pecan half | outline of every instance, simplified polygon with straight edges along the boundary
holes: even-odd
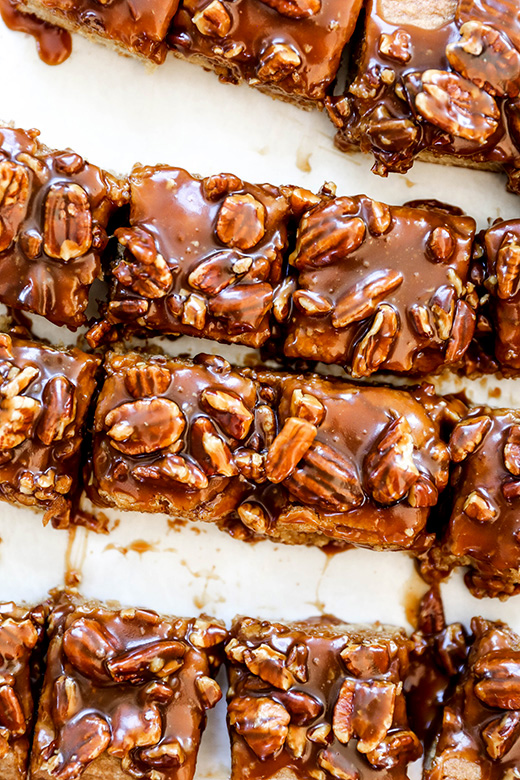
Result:
[[[222,692],[217,682],[208,676],[202,675],[196,678],[195,685],[204,706],[207,709],[214,707],[222,697]]]
[[[30,437],[41,407],[40,403],[36,400],[25,396],[16,396],[2,400],[0,406],[0,450],[8,450],[16,447]]]
[[[494,99],[471,82],[454,73],[432,69],[422,73],[422,92],[418,93],[415,99],[416,108],[424,118],[452,135],[472,141],[484,142],[497,130],[500,117],[500,112]]]
[[[162,736],[162,723],[161,714],[156,704],[151,702],[144,706],[140,704],[136,706],[133,702],[122,701],[111,716],[112,738],[107,752],[111,755],[121,758],[127,757],[130,752],[136,748],[148,746],[157,744]]]
[[[132,396],[137,399],[148,396],[156,396],[161,395],[166,392],[171,382],[172,375],[168,369],[159,365],[153,364],[139,363],[134,366],[128,367],[125,372],[124,379],[125,387]]]
[[[43,408],[36,430],[38,436],[44,444],[49,445],[54,441],[58,441],[63,438],[67,426],[76,418],[76,388],[65,376],[59,375],[51,378],[45,385],[42,396]]]
[[[332,310],[333,306],[327,298],[317,293],[298,288],[293,294],[293,300],[300,310],[310,316],[327,314]]]
[[[269,448],[267,455],[265,470],[266,476],[271,482],[278,483],[287,478],[294,470],[299,462],[307,452],[317,434],[317,427],[307,420],[295,417],[289,417],[285,422],[282,429]]]
[[[336,780],[360,780],[360,774],[353,763],[349,762],[344,756],[334,749],[329,747],[318,754],[318,763],[321,768]],[[321,776],[319,780],[325,780]]]
[[[25,733],[26,729],[25,718],[21,704],[17,694],[11,685],[0,685],[0,725],[7,729],[14,735],[21,735]]]
[[[399,318],[395,309],[387,304],[380,304],[369,329],[363,337],[357,344],[352,354],[352,376],[357,377],[368,376],[375,371],[386,361],[390,354],[399,331]]]
[[[88,712],[68,723],[61,732],[58,747],[57,761],[52,769],[52,775],[59,780],[71,780],[80,777],[86,767],[107,749],[111,741],[111,730],[106,720],[100,716],[91,712]]]
[[[517,97],[520,92],[520,54],[505,35],[495,28],[478,21],[472,21],[463,23],[460,29],[460,40],[449,44],[446,48],[446,56],[451,66],[463,76],[491,95],[503,97]]]
[[[152,299],[164,297],[171,288],[173,281],[173,275],[164,258],[157,252],[153,237],[146,231],[140,228],[117,228],[115,234],[121,246],[125,247],[126,251],[123,259],[113,267],[112,273],[122,286],[127,287],[145,298]]]
[[[266,210],[264,205],[250,194],[235,193],[226,197],[220,209],[216,226],[216,232],[218,237],[225,245],[243,250],[251,249],[259,243],[265,233]]]
[[[491,418],[487,415],[480,415],[476,417],[471,417],[458,423],[454,429],[450,437],[449,445],[451,457],[454,462],[462,462],[470,454],[476,450],[491,427]]]
[[[104,630],[101,624],[93,619],[83,617],[77,619],[63,634],[63,652],[70,663],[82,674],[97,684],[106,683],[109,678],[105,666],[105,661],[113,654],[115,649],[112,643],[112,639]]]
[[[364,753],[368,753],[376,748],[386,736],[392,724],[395,706],[397,687],[394,683],[379,681],[363,681],[348,679],[343,682],[333,713],[333,730],[336,737],[342,744],[347,744],[354,737],[358,738],[357,751]]]
[[[513,746],[520,736],[520,711],[514,711],[504,714],[501,718],[497,718],[491,721],[482,731],[482,737],[488,753],[493,760],[498,760],[504,757]]]
[[[430,317],[430,312],[427,307],[419,304],[412,304],[408,311],[413,325],[418,334],[423,337],[430,339],[434,337],[434,331]]]
[[[332,316],[332,325],[336,328],[342,328],[374,314],[382,300],[401,285],[403,281],[403,273],[390,269],[382,269],[373,272],[352,287],[341,297],[337,303]]]
[[[308,665],[307,667],[309,651],[305,644],[295,643],[292,647],[287,656],[286,667],[294,676],[299,682],[304,683],[308,681]]]
[[[232,174],[222,173],[209,176],[203,179],[201,183],[204,197],[213,202],[219,199],[230,191],[241,189],[243,185],[242,181],[236,176]]]
[[[53,720],[59,728],[64,725],[81,709],[81,693],[78,684],[73,678],[66,675],[62,675],[57,678],[53,688],[53,697],[52,710]]]
[[[445,359],[447,363],[455,363],[461,359],[469,347],[473,337],[476,323],[476,316],[474,311],[465,300],[458,300],[456,304],[453,322],[449,338],[447,342],[445,354]]]
[[[507,299],[516,295],[520,290],[520,245],[513,241],[509,241],[501,246],[497,254],[496,263],[497,291],[498,297],[502,299]]]
[[[510,677],[502,679],[496,678],[484,679],[477,683],[475,687],[475,692],[478,698],[488,706],[506,710],[520,710],[520,677]]]
[[[330,511],[343,512],[348,511],[363,503],[364,495],[359,479],[355,464],[348,458],[341,454],[336,450],[319,441],[314,441],[309,448],[304,457],[301,466],[293,471],[285,483],[290,493],[306,504],[317,504]]]
[[[128,455],[136,455],[153,452],[171,445],[178,440],[184,430],[186,424],[183,413],[175,402],[164,398],[147,398],[123,404],[110,411],[106,416],[104,422],[111,445],[116,449]]]
[[[15,238],[26,215],[29,196],[29,175],[23,166],[7,160],[1,160],[0,165],[0,252],[3,252],[9,248]]]
[[[191,427],[192,454],[204,468],[205,473],[210,476],[217,474],[227,477],[238,475],[238,469],[227,443],[221,437],[212,421],[204,417],[198,417],[193,423]]]
[[[290,715],[284,706],[266,697],[235,697],[230,702],[228,708],[229,723],[245,740],[254,753],[261,759],[277,755],[282,749],[288,734],[288,725],[290,721]]]
[[[447,263],[452,256],[456,245],[455,240],[447,227],[443,226],[437,226],[430,233],[427,243],[427,251],[430,257],[437,262]]]
[[[266,535],[269,530],[269,519],[265,511],[259,504],[250,502],[243,502],[237,509],[237,514],[244,525],[255,533]]]
[[[208,295],[217,295],[218,293],[236,280],[236,275],[233,269],[233,265],[246,258],[251,265],[251,258],[230,250],[225,250],[214,254],[196,265],[189,275],[188,282],[192,288],[199,290]]]
[[[204,327],[206,322],[207,308],[205,298],[200,295],[194,293],[189,295],[183,306],[182,323],[201,331]]]
[[[265,4],[274,9],[282,15],[295,19],[303,19],[317,14],[321,8],[321,0],[262,0]]]
[[[118,683],[128,682],[137,683],[150,676],[166,677],[179,669],[183,662],[182,659],[186,651],[185,645],[178,641],[173,640],[162,640],[138,647],[113,656],[106,662],[106,666],[113,680]]]
[[[390,656],[388,647],[384,645],[377,645],[349,644],[341,651],[340,656],[348,672],[356,677],[369,678],[375,675],[381,675],[387,673],[390,666]]]
[[[220,0],[212,0],[206,7],[194,14],[192,21],[202,35],[224,37],[230,32],[232,22],[231,17],[226,8]]]
[[[343,258],[360,247],[364,240],[366,232],[365,222],[361,218],[351,216],[358,209],[350,198],[337,198],[336,200],[326,203],[313,209],[305,214],[300,222],[295,250],[290,259],[292,264],[299,269],[308,267],[312,268],[323,267]]]
[[[219,424],[226,433],[236,439],[244,439],[248,432],[253,421],[253,414],[237,396],[222,390],[203,389],[201,396],[201,403],[203,407],[213,415]]]
[[[292,296],[296,288],[296,280],[291,277],[286,277],[275,289],[273,297],[273,313],[277,322],[281,323],[288,319],[290,312],[290,303],[292,299]]]
[[[432,314],[438,337],[442,341],[447,341],[450,337],[453,325],[457,295],[455,288],[450,285],[443,285],[436,290],[429,302],[429,308]]]
[[[8,398],[12,398],[21,394],[40,373],[36,367],[30,366],[25,366],[22,371],[16,366],[12,366],[8,371],[5,381],[0,380],[0,395]]]
[[[365,468],[368,475],[367,482],[367,488],[376,502],[386,505],[395,503],[404,497],[419,477],[419,473],[413,459],[414,449],[414,442],[410,425],[404,417],[399,417],[389,423],[381,436],[367,456],[365,462]]]
[[[167,454],[159,463],[152,466],[136,466],[132,471],[132,475],[137,479],[145,482],[149,480],[173,480],[187,486],[189,489],[202,490],[208,487],[208,478],[200,468],[190,461],[175,454]]]
[[[89,201],[87,194],[79,185],[71,183],[52,184],[45,200],[44,250],[48,256],[65,262],[83,255],[90,249],[92,241],[92,218]]]

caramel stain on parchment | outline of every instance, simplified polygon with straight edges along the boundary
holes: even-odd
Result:
[[[158,551],[159,541],[151,542],[141,539],[137,539],[124,546],[111,543],[105,546],[105,550],[115,550],[126,556],[130,552],[135,552],[139,555],[146,553],[144,552]]]
[[[312,152],[305,152],[298,148],[296,155],[296,167],[301,171],[305,173],[310,173],[312,170],[310,160]]]
[[[78,526],[71,525],[68,530],[68,535],[67,546],[65,552],[65,560],[64,583],[67,587],[76,587],[81,583],[82,577],[82,570],[86,556],[88,544],[88,530],[84,535],[82,545],[77,562],[72,560],[73,556],[75,542],[77,536]]]
[[[327,613],[325,602],[320,597],[320,589],[327,570],[332,560],[333,556],[327,551],[325,554],[325,561],[323,567],[316,585],[315,600],[306,602],[317,609],[318,612],[323,615]]]
[[[499,387],[495,387],[490,389],[489,388],[488,395],[490,398],[500,398],[502,393],[501,388]]]
[[[413,188],[415,185],[416,187],[416,182],[414,182],[406,178],[404,179],[406,186],[409,188]]]
[[[185,567],[194,579],[204,579],[203,587],[200,593],[193,596],[193,602],[196,609],[202,610],[210,603],[225,603],[225,598],[220,594],[216,594],[214,588],[210,588],[210,582],[219,581],[223,580],[215,571],[216,567],[214,564],[210,570],[200,570],[202,571],[193,570],[184,558],[180,564]]]

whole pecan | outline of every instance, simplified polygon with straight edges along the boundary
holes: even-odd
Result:
[[[485,142],[498,128],[500,112],[493,97],[480,89],[472,82],[454,73],[431,69],[421,73],[422,89],[415,98],[415,105],[420,114],[426,119],[452,135],[472,141]]]
[[[312,268],[325,266],[335,261],[340,260],[357,249],[363,242],[366,232],[366,224],[361,218],[351,216],[358,210],[356,205],[350,198],[339,198],[314,208],[305,214],[299,225],[296,247],[290,259],[292,264],[299,269],[308,267]]]
[[[7,160],[1,160],[0,165],[0,253],[9,248],[17,234],[26,214],[29,197],[29,177],[25,167]]]
[[[321,0],[261,0],[268,6],[276,10],[282,15],[295,19],[301,19],[316,15],[321,9]]]
[[[171,288],[173,281],[173,275],[164,258],[157,253],[153,237],[146,231],[140,228],[119,228],[114,232],[120,244],[126,249],[124,258],[113,267],[112,272],[120,284],[131,289],[139,295],[152,299],[164,297]]]
[[[90,249],[92,241],[92,216],[88,197],[86,192],[78,184],[70,183],[52,184],[45,200],[44,250],[48,256],[65,262],[83,255]]]
[[[500,96],[517,97],[520,92],[520,54],[504,33],[491,26],[478,21],[464,22],[460,28],[460,40],[449,44],[446,48],[446,56],[451,66],[463,76],[491,95]]]
[[[354,737],[358,738],[357,747],[358,752],[367,753],[374,750],[386,736],[392,724],[394,713],[397,687],[394,683],[376,680],[366,681],[347,679],[342,684],[333,713],[333,730],[336,737],[342,744],[347,744]]]
[[[283,747],[288,734],[288,725],[290,721],[290,715],[284,706],[267,697],[246,697],[234,697],[230,702],[228,708],[229,723],[239,734],[243,736],[249,746],[261,760],[278,754]]]
[[[183,413],[175,402],[165,398],[146,398],[123,404],[110,411],[105,418],[105,425],[111,445],[116,449],[128,455],[136,455],[153,452],[160,449],[168,447],[178,440],[184,430],[186,424]]]

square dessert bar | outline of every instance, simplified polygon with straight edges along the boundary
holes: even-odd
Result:
[[[39,666],[42,642],[44,634],[45,611],[43,607],[30,608],[10,603],[0,603],[0,777],[4,780],[21,780],[26,777],[35,707],[33,698],[37,681],[39,677]]]
[[[47,662],[32,751],[30,778],[37,780],[68,780],[102,778],[117,780],[131,777],[152,780],[191,780],[194,774],[200,738],[205,726],[205,712],[221,699],[220,688],[213,678],[220,661],[221,646],[228,635],[222,622],[203,616],[196,619],[163,616],[149,610],[108,606],[92,601],[83,601],[69,596],[56,606],[50,617]]]
[[[166,512],[180,518],[215,520],[233,512],[249,484],[238,479],[242,469],[248,475],[255,466],[258,470],[263,439],[275,427],[274,414],[259,396],[260,384],[241,374],[220,357],[202,355],[191,361],[157,355],[149,358],[135,352],[124,355],[109,353],[105,362],[106,379],[99,396],[95,414],[93,457],[93,486],[104,503],[124,509],[151,512]]]
[[[359,44],[359,56],[351,61],[351,71],[344,95],[330,98],[328,107],[332,119],[338,128],[337,143],[343,149],[358,147],[375,156],[374,171],[382,175],[391,171],[406,172],[418,154],[429,159],[441,157],[461,164],[495,168],[506,167],[510,175],[510,187],[518,189],[518,167],[520,163],[520,136],[516,117],[520,80],[520,33],[517,3],[512,0],[438,0],[434,3],[415,0],[369,0],[366,5],[366,19]]]
[[[174,19],[168,41],[175,54],[185,57],[215,70],[222,80],[236,83],[244,80],[273,95],[308,108],[323,100],[334,80],[340,66],[342,52],[353,34],[362,4],[362,0],[211,0],[183,0]]]
[[[36,0],[20,0],[20,9],[37,16],[47,22],[64,28],[72,32],[78,32],[95,41],[107,44],[115,48],[121,54],[130,54],[155,63],[162,63],[166,57],[167,49],[165,39],[170,22],[178,7],[178,0],[101,0]]]
[[[328,379],[316,376],[263,375],[258,377],[273,389],[278,433],[265,453],[265,483],[253,488],[244,497],[237,510],[242,523],[252,530],[289,543],[327,544],[330,540],[378,549],[419,551],[431,545],[433,538],[426,530],[427,520],[448,480],[449,451],[439,436],[439,426],[410,392],[379,386],[360,386],[338,379]],[[435,397],[427,396],[431,405],[435,407]]]
[[[125,201],[123,185],[110,175],[87,162],[70,150],[50,151],[37,141],[38,132],[0,127],[0,302],[10,307],[42,315],[54,323],[74,328],[85,323],[90,286],[101,274],[100,255],[107,242],[106,227],[110,216],[116,207]]]
[[[421,745],[408,723],[403,687],[408,668],[409,641],[402,629],[377,624],[373,626],[346,624],[330,615],[297,622],[273,623],[240,616],[234,620],[226,651],[229,680],[228,720],[232,749],[232,780],[247,778],[290,780],[302,778],[317,780],[361,780],[365,778],[407,778],[407,765],[421,755]]]
[[[443,718],[432,753],[426,762],[425,780],[483,780],[487,778],[514,778],[518,773],[520,746],[520,638],[503,623],[474,618],[472,622],[473,641],[466,666],[453,694],[444,707]]]
[[[484,237],[487,265],[486,288],[490,295],[491,315],[494,326],[494,342],[495,354],[501,368],[506,371],[511,370],[516,372],[520,367],[520,220],[499,221],[484,233]]]
[[[298,273],[284,351],[287,356],[341,364],[355,377],[368,376],[379,369],[402,373],[426,373],[461,360],[472,339],[476,320],[474,308],[478,302],[473,286],[468,277],[476,222],[457,210],[434,201],[391,207],[362,196],[325,200],[304,215],[299,225],[295,250],[289,260]]]
[[[0,498],[10,502],[45,509],[44,522],[51,522],[56,528],[68,525],[72,497],[77,486],[83,432],[87,413],[96,385],[96,376],[100,362],[99,358],[84,353],[76,348],[60,350],[0,333]]]
[[[281,279],[283,258],[287,245],[288,202],[278,189],[269,185],[250,185],[230,173],[199,179],[180,169],[161,166],[135,169],[130,177],[131,195],[130,225],[115,230],[119,243],[120,253],[112,268],[113,283],[105,321],[91,331],[90,340],[95,344],[113,324],[124,324],[135,329],[149,329],[161,334],[185,334],[258,347],[270,336],[270,318],[275,290]]]
[[[486,595],[496,596],[511,595],[520,591],[520,515],[519,511],[520,489],[520,410],[480,408],[471,409],[470,414],[457,424],[450,438],[450,451],[454,467],[452,471],[453,500],[450,520],[439,548],[431,552],[435,561],[449,567],[470,566],[466,580],[473,593],[480,597]]]

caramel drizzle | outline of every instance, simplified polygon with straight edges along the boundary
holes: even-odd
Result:
[[[53,66],[61,64],[70,56],[72,49],[72,38],[68,31],[43,21],[31,14],[24,13],[18,10],[16,0],[0,0],[0,14],[4,23],[10,30],[26,33],[35,37],[38,55],[45,64]]]

